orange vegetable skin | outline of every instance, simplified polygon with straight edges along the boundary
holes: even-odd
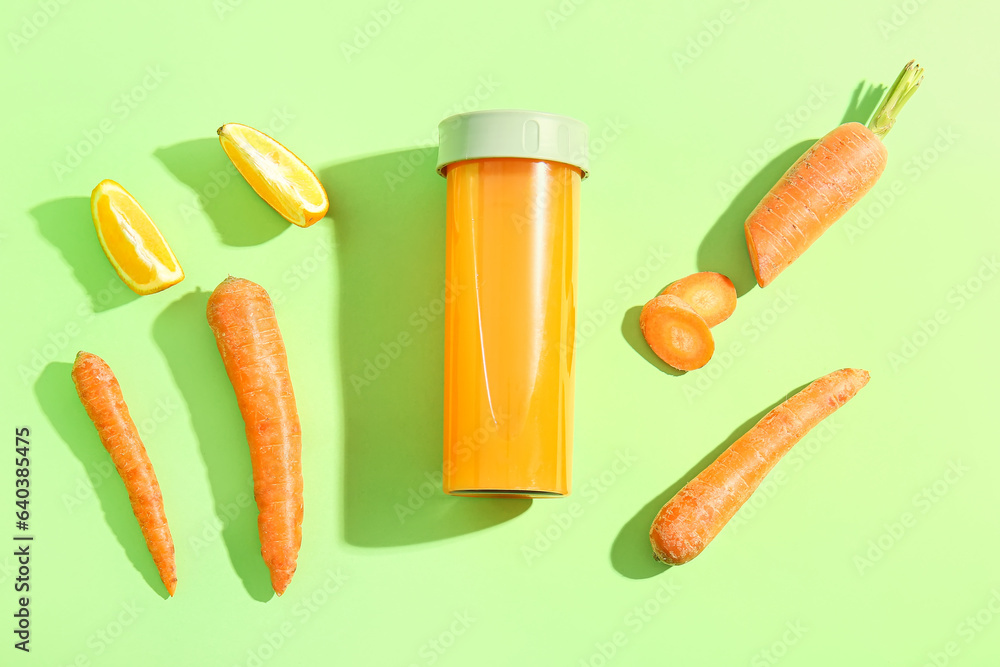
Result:
[[[714,352],[714,340],[707,324],[688,303],[674,295],[667,294],[657,296],[645,305],[640,315],[640,328],[645,339],[655,354],[666,363],[679,370],[687,371],[701,368],[710,360]]]
[[[772,410],[663,506],[651,526],[650,539],[654,555],[658,560],[673,565],[686,563],[701,553],[747,500],[778,461],[810,430],[853,397],[869,381],[869,372],[856,369],[842,369],[820,378]]]
[[[881,140],[861,123],[851,122],[838,127],[821,139],[796,161],[753,211],[745,223],[745,232],[750,259],[759,285],[765,287],[802,254],[838,219],[863,197],[877,181],[886,166],[887,152]]]
[[[293,575],[301,542],[303,511],[301,460],[301,431],[284,347],[270,298],[262,287],[248,280],[229,277],[216,288],[208,302],[207,315],[245,423],[254,481],[254,493],[259,512],[258,523],[262,555],[271,575],[272,587],[279,596],[285,591]]]
[[[699,272],[676,281],[665,288],[660,294],[671,294],[680,298],[691,306],[710,328],[728,319],[736,309],[737,295],[733,282],[724,275],[713,272]]]
[[[170,596],[174,595],[177,581],[175,563],[175,552],[163,505],[163,500],[155,473],[123,397],[119,383],[108,365],[98,356],[82,351],[77,355],[71,374],[82,404],[95,426],[100,438],[125,486],[136,518],[163,583]]]

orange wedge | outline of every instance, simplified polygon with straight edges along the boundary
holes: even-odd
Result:
[[[290,151],[271,137],[248,126],[236,123],[228,123],[218,129],[221,145],[238,170],[257,193],[265,201],[288,221],[302,227],[308,227],[324,217],[329,209],[328,197],[320,181],[309,167]]]
[[[176,258],[159,230],[132,195],[116,182],[107,179],[100,182],[91,193],[91,210],[98,237],[106,255],[121,279],[137,294],[144,295],[161,291],[179,282],[184,278],[184,274]]]

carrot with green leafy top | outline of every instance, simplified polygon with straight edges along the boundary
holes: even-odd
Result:
[[[250,452],[262,555],[271,575],[272,587],[279,596],[284,592],[294,573],[301,541],[301,527],[303,515],[301,456],[301,430],[284,347],[271,301],[264,288],[248,280],[230,276],[215,289],[208,301],[207,316],[243,416]]]
[[[887,152],[882,140],[892,127],[900,110],[915,92],[922,81],[923,69],[911,60],[904,68],[867,126],[852,121],[841,125],[819,140],[794,163],[752,212],[745,223],[745,236],[752,265],[759,285],[765,287],[802,254],[838,219],[863,197],[874,185],[886,166]]]
[[[170,596],[174,595],[176,584],[175,552],[163,505],[163,500],[155,473],[123,397],[119,383],[107,363],[96,355],[81,351],[75,359],[71,375],[84,408],[96,427],[98,434],[126,488],[134,513],[160,576]]]
[[[808,432],[854,396],[870,380],[868,371],[848,368],[836,371],[818,379],[772,410],[733,444],[662,507],[651,527],[650,539],[655,558],[672,566],[686,563],[701,553],[749,498],[780,459]]]

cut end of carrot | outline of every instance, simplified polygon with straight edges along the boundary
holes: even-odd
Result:
[[[660,294],[671,294],[680,298],[693,308],[696,313],[703,318],[710,328],[728,319],[734,311],[737,303],[737,293],[731,280],[724,275],[714,272],[699,272],[676,281],[665,288]]]
[[[748,252],[756,280],[760,287],[766,287],[780,271],[775,271],[769,263],[761,264],[757,244],[757,235],[754,230],[750,221],[745,224],[745,235]]]
[[[246,294],[263,299],[271,303],[270,297],[264,288],[258,284],[246,279],[228,275],[213,291],[208,300],[207,311],[210,324],[214,319],[213,313],[221,302],[225,302],[229,294]]]
[[[671,294],[664,294],[656,297],[645,305],[640,316],[640,328],[645,339],[655,354],[662,360],[674,368],[684,371],[695,370],[705,365],[711,358],[714,353],[714,341],[707,323],[693,308],[680,298]]]
[[[828,377],[839,380],[842,389],[837,397],[841,402],[845,402],[851,398],[862,388],[867,385],[870,379],[870,374],[867,370],[852,368],[845,368],[830,374]]]
[[[707,543],[699,539],[698,531],[692,530],[682,512],[677,511],[676,496],[660,510],[650,529],[650,542],[655,560],[670,566],[675,566],[685,564],[700,554],[704,549]],[[688,511],[689,516],[694,514]]]
[[[110,373],[110,369],[101,357],[91,353],[80,350],[77,354],[74,360],[72,370],[72,374],[75,380],[88,369],[94,370],[107,368]]]

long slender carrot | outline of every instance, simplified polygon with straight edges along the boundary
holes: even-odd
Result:
[[[163,500],[155,473],[123,397],[119,383],[107,363],[96,355],[80,351],[75,360],[71,374],[81,401],[97,430],[102,443],[110,455],[114,465],[124,483],[136,518],[163,583],[170,596],[174,595],[176,584],[175,552],[163,505]]]
[[[245,424],[251,459],[262,556],[270,572],[273,589],[279,596],[285,591],[295,570],[300,545],[303,510],[301,459],[301,430],[284,347],[271,301],[264,288],[248,280],[230,276],[215,289],[208,301],[207,318],[213,331]]]
[[[745,236],[752,265],[759,285],[763,287],[770,283],[873,187],[885,168],[888,153],[882,141],[895,122],[898,112],[914,93],[922,81],[923,69],[911,60],[904,68],[867,126],[852,121],[841,125],[822,138],[794,163],[752,212],[745,223]]]
[[[686,563],[701,553],[752,494],[777,462],[810,430],[853,397],[869,381],[869,372],[857,369],[842,369],[821,377],[768,413],[662,507],[651,527],[650,540],[656,559],[672,565]]]

